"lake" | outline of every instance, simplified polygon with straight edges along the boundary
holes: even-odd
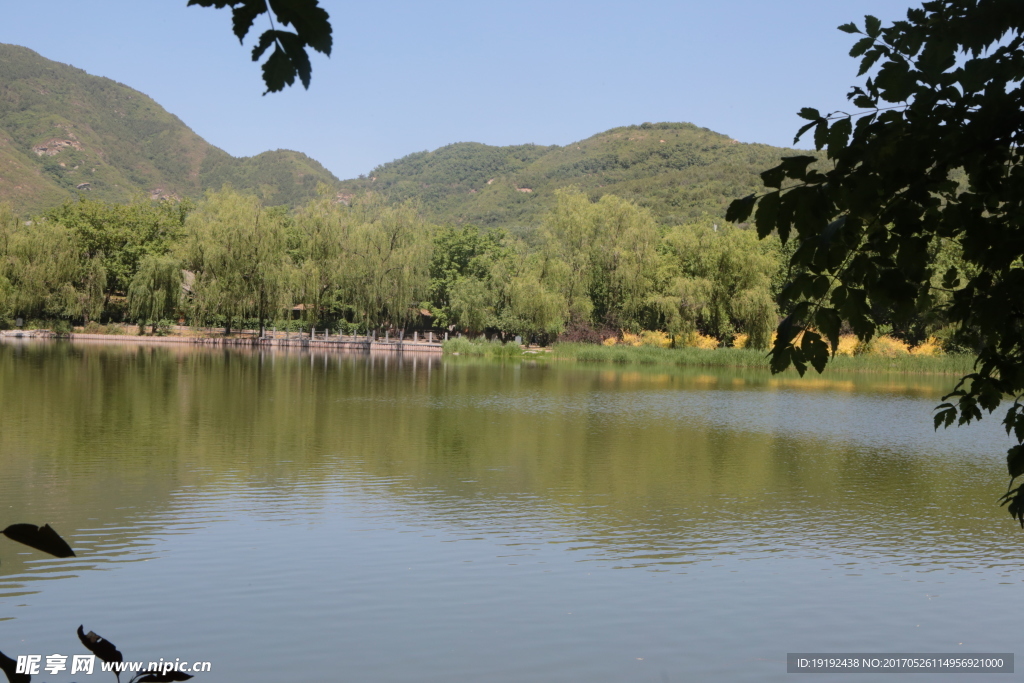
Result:
[[[74,632],[80,623],[113,642],[129,660],[210,661],[213,670],[195,681],[550,682],[785,681],[787,652],[1014,652],[1024,535],[996,500],[1006,490],[1004,455],[1009,441],[994,417],[972,427],[932,432],[931,414],[951,378],[837,374],[803,380],[748,371],[607,367],[287,351],[256,351],[28,342],[0,344],[1,523],[51,523],[79,556],[57,560],[0,537],[0,650],[7,654],[85,654]],[[41,675],[36,680],[107,680],[111,673]],[[990,675],[956,675],[954,680],[998,680]],[[863,680],[905,680],[898,675],[868,675]],[[810,673],[797,680],[836,680]]]

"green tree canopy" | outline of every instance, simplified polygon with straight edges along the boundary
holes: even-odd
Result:
[[[545,276],[566,298],[570,321],[596,322],[617,327],[637,327],[641,311],[653,286],[657,265],[658,228],[650,212],[629,201],[613,195],[604,195],[595,203],[578,190],[557,191],[557,206],[548,214],[543,233],[545,244]]]
[[[791,157],[761,175],[768,192],[733,202],[727,217],[744,222],[752,213],[761,237],[774,231],[797,246],[790,262],[795,274],[782,292],[790,313],[780,325],[772,354],[773,371],[793,365],[802,373],[809,363],[821,372],[837,343],[841,324],[846,321],[861,339],[869,339],[877,329],[873,309],[886,308],[898,321],[939,306],[939,292],[948,296],[942,312],[977,351],[976,371],[963,378],[935,415],[935,426],[969,423],[1012,399],[1003,424],[1016,440],[1007,457],[1011,485],[1024,471],[1024,261],[1024,169],[1021,144],[1024,139],[1024,13],[1016,0],[935,0],[908,11],[906,19],[885,27],[877,18],[866,16],[863,28],[847,23],[840,30],[861,36],[851,51],[869,78],[849,92],[849,100],[858,112],[822,114],[807,107],[799,115],[808,121],[796,136],[812,130],[816,147],[827,151],[827,163],[816,165],[810,156]],[[940,273],[930,255],[936,240],[946,240],[962,252],[963,267],[950,266]],[[1010,513],[1024,525],[1024,500],[1019,486],[1006,493]]]
[[[32,224],[24,224],[12,219],[12,214],[5,205],[0,205],[0,311],[26,317],[35,316],[43,318],[83,318],[87,321],[102,311],[107,274],[101,258],[90,254],[77,234],[61,225],[50,221]]]
[[[772,330],[778,321],[777,309],[772,292],[772,281],[780,263],[777,241],[759,241],[753,231],[735,227],[709,217],[697,223],[674,228],[666,235],[663,248],[665,253],[661,276],[664,282],[650,301],[662,315],[668,332],[673,335],[702,331],[729,343],[738,332],[748,334],[747,347],[762,349],[768,348]]]
[[[126,294],[143,257],[166,254],[176,239],[182,235],[184,220],[193,206],[191,202],[155,201],[139,198],[126,205],[87,199],[83,197],[75,201],[70,201],[46,213],[45,219],[59,224],[72,231],[88,257],[100,259],[106,274],[106,295]]]
[[[230,332],[233,322],[250,316],[258,319],[261,332],[283,307],[290,304],[294,270],[288,251],[288,235],[286,218],[281,211],[264,208],[257,198],[239,194],[229,188],[208,195],[186,222],[187,235],[179,248],[179,256],[184,267],[193,273],[189,306],[194,320],[207,320],[214,316],[222,316],[226,322],[226,332]]]

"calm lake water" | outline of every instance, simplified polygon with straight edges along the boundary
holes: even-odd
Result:
[[[995,502],[1007,485],[1003,457],[1008,441],[994,418],[969,428],[932,432],[930,415],[949,379],[835,375],[825,380],[780,379],[753,372],[478,363],[416,358],[29,343],[0,345],[0,523],[51,523],[80,556],[55,560],[0,537],[0,649],[7,654],[84,654],[74,632],[80,623],[114,642],[128,659],[210,661],[213,669],[195,681],[540,682],[784,681],[787,652],[1014,652],[1024,574],[1024,534]],[[40,675],[38,681],[107,680],[99,671],[91,676]],[[947,680],[999,680],[1000,675],[954,676]],[[906,680],[900,676],[864,675],[857,680]],[[799,680],[837,680],[831,675],[802,675]]]

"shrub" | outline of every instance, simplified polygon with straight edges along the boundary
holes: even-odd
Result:
[[[645,330],[640,333],[641,340],[640,345],[645,346],[652,346],[662,348],[669,348],[672,343],[672,338],[666,332],[659,330]]]
[[[868,343],[858,342],[859,353],[864,354],[880,356],[890,358],[909,354],[909,348],[906,343],[898,339],[887,334],[882,335],[875,337]]]
[[[641,345],[642,341],[640,335],[624,331],[621,333],[621,340],[619,343],[623,345],[636,347]]]
[[[694,332],[685,338],[682,345],[686,347],[705,349],[709,350],[718,348],[719,344],[719,340],[714,337],[703,334],[699,332]]]
[[[836,355],[851,356],[858,354],[858,349],[859,341],[855,335],[851,334],[846,334],[840,336],[836,351]]]
[[[944,354],[943,345],[942,341],[932,335],[923,342],[910,350],[910,354],[914,355],[935,356]]]

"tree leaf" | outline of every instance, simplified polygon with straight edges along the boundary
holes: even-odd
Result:
[[[1022,505],[1022,498],[1020,494],[1020,486],[1009,491],[999,499],[1001,505],[1006,505],[1011,516],[1012,517],[1019,520],[1022,528],[1024,528],[1024,505]]]
[[[767,187],[779,189],[785,177],[785,170],[781,164],[777,166],[762,172],[760,175],[763,184]]]
[[[59,558],[74,557],[75,554],[68,544],[47,524],[42,527],[30,524],[13,524],[4,529],[2,533],[10,539]]]
[[[267,87],[266,93],[282,91],[286,85],[291,85],[295,82],[296,69],[286,54],[280,47],[276,47],[274,51],[262,67],[264,80]]]
[[[805,107],[798,112],[798,116],[802,118],[807,119],[813,122],[821,121],[822,117],[820,113],[817,109]]]
[[[851,22],[852,23],[843,24],[836,28],[841,31],[851,34],[858,33],[862,33],[855,24]]]
[[[312,67],[308,56],[301,41],[296,35],[284,32],[279,35],[279,40],[282,47],[293,68],[299,77],[305,88],[309,87]]]
[[[831,355],[834,355],[838,345],[841,327],[841,319],[836,310],[832,308],[821,307],[815,314],[815,324],[828,340],[830,345]]]
[[[82,625],[77,628],[77,634],[79,639],[85,647],[102,661],[106,663],[123,662],[123,655],[111,642],[91,631],[86,634]]]
[[[727,209],[725,217],[727,221],[735,223],[746,221],[749,217],[757,200],[756,195],[752,194],[742,198],[733,200]]]
[[[866,37],[857,41],[853,46],[849,52],[849,56],[853,57],[857,57],[863,54],[875,44],[875,38],[871,37]]]
[[[1024,446],[1017,445],[1010,448],[1007,453],[1007,465],[1009,476],[1014,479],[1024,474]]]
[[[793,143],[794,145],[797,144],[805,132],[816,125],[816,121],[811,121],[800,128],[794,138]]]
[[[30,675],[26,673],[17,673],[17,662],[0,651],[0,670],[2,670],[10,683],[30,683],[31,679]]]
[[[877,61],[884,53],[883,49],[877,48],[865,53],[863,58],[857,75],[860,76],[864,75]],[[870,108],[870,106],[865,108]]]
[[[865,18],[865,33],[872,38],[877,38],[881,32],[881,21],[877,18],[868,14]]]
[[[757,228],[758,236],[763,239],[775,229],[777,222],[778,211],[781,199],[781,192],[773,192],[762,197],[759,203],[755,217],[755,221]]]
[[[269,47],[275,44],[277,35],[277,31],[272,31],[268,30],[263,33],[254,47],[252,51],[252,61],[258,61]]]
[[[819,334],[811,331],[805,331],[801,340],[800,349],[805,359],[811,363],[811,364],[819,374],[823,372],[829,359],[829,349]]]
[[[806,174],[808,165],[817,161],[816,157],[805,155],[783,157],[781,161],[780,166],[788,178],[802,180]]]
[[[326,55],[330,55],[332,47],[332,29],[327,11],[318,5],[317,0],[270,0],[270,4],[281,24],[293,26],[296,34],[303,46],[308,46]]]
[[[841,150],[846,147],[850,136],[852,132],[852,122],[850,117],[845,117],[835,122],[829,130],[827,145],[828,154],[830,158],[837,158]]]
[[[241,44],[251,28],[256,18],[261,14],[266,11],[266,4],[261,0],[248,0],[237,6],[232,9],[233,31]]]

